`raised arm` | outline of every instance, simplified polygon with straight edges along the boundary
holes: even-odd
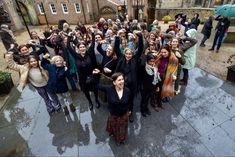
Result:
[[[9,68],[16,71],[20,72],[20,68],[21,69],[25,67],[24,65],[20,65],[16,63],[13,59],[13,55],[11,54],[14,52],[11,52],[5,55],[8,68]]]
[[[138,47],[136,51],[136,54],[137,58],[141,58],[140,57],[142,54],[144,48],[143,41],[143,35],[140,33],[137,34],[137,35],[139,39],[138,42]]]
[[[196,39],[188,37],[187,37],[183,40],[186,41],[190,41],[187,43],[185,43],[179,48],[183,51],[185,51],[190,48],[194,46],[195,44],[196,46],[197,40]]]

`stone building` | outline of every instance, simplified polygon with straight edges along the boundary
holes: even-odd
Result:
[[[16,1],[14,0],[0,0],[0,4],[8,14],[10,19],[11,19],[11,23],[9,24],[12,28],[13,30],[17,30],[23,28],[23,19],[20,13],[19,9],[16,4]],[[18,0],[18,3],[23,16],[27,24],[33,25],[37,25],[38,23],[38,19],[34,8],[31,0]]]
[[[207,8],[214,8],[221,5],[230,3],[234,4],[235,2],[234,3],[235,0],[155,0],[157,1],[156,6],[156,11],[157,9],[156,16],[157,18],[161,19],[163,14],[166,14],[168,9],[171,10],[177,9],[175,11],[179,10],[180,9],[191,9],[191,12],[194,7],[196,9],[201,8],[205,11],[207,9],[203,9],[206,8],[209,10],[213,10]],[[145,18],[147,17],[147,8],[148,0],[128,0],[127,6],[128,8],[128,12],[129,18],[136,19],[140,17],[140,14],[143,14],[142,17]],[[137,10],[138,7],[138,12]]]
[[[49,23],[52,24],[57,24],[60,19],[65,19],[71,24],[75,24],[79,21],[83,23],[92,23],[102,17],[114,19],[116,18],[117,11],[117,7],[119,4],[114,2],[110,0],[55,0],[34,0],[34,4],[33,4],[39,19],[40,24],[45,24],[45,18],[43,10],[43,6]]]

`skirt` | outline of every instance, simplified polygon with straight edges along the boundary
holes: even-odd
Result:
[[[122,116],[119,116],[109,115],[107,123],[106,131],[110,134],[109,135],[113,134],[116,140],[116,141],[120,142],[125,140],[126,139],[126,135],[128,130],[128,121],[129,117],[127,113]]]

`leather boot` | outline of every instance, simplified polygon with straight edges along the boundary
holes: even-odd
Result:
[[[189,78],[185,77],[184,78],[180,80],[179,84],[182,85],[187,86],[188,82],[188,79]]]
[[[67,106],[62,109],[64,109],[64,113],[66,116],[69,115],[69,111],[67,107]]]
[[[75,106],[72,104],[69,105],[70,109],[71,112],[75,112],[76,110]]]
[[[91,102],[89,102],[89,109],[92,110],[93,110],[93,103]]]

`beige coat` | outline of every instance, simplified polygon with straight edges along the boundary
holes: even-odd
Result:
[[[20,65],[16,63],[13,59],[13,55],[11,54],[6,54],[6,61],[9,68],[16,71],[20,73],[20,77],[19,84],[17,88],[20,92],[22,92],[24,88],[26,83],[27,83],[29,70],[30,70],[30,67],[28,63],[23,65]],[[46,71],[40,67],[42,70],[42,74],[46,79],[48,82],[48,75],[47,71]]]

